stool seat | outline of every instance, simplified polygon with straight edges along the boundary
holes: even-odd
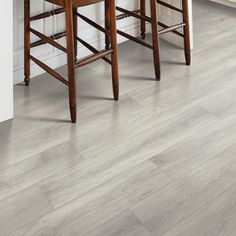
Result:
[[[77,7],[86,6],[92,4],[93,4],[104,1],[105,0],[73,0],[73,7]],[[64,7],[65,5],[65,1],[63,0],[44,0],[46,1],[54,4],[57,5]]]

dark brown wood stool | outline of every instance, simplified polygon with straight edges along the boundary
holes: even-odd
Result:
[[[118,66],[117,46],[116,29],[115,0],[44,0],[57,5],[57,9],[34,16],[30,17],[30,0],[24,0],[24,21],[25,25],[24,29],[25,37],[25,85],[28,86],[30,81],[30,60],[31,60],[61,82],[68,86],[69,90],[69,100],[71,119],[74,124],[77,116],[76,96],[76,92],[75,69],[97,60],[102,59],[111,65],[112,69],[113,94],[115,100],[119,100],[119,89]],[[67,58],[68,80],[65,79],[54,70],[30,54],[30,48],[47,43],[57,48],[67,54]],[[77,17],[79,17],[92,26],[109,36],[111,43],[111,47],[101,51],[99,51],[82,39],[77,34]],[[47,36],[36,30],[30,27],[30,22],[33,21],[38,20],[58,14],[64,13],[65,11],[66,31],[50,36]],[[105,2],[106,16],[106,24],[109,24],[109,29],[104,28],[78,12],[77,13],[77,8],[97,3],[100,2]],[[94,54],[79,61],[76,60],[77,50],[77,43],[78,41],[87,48]],[[66,48],[59,44],[56,40],[62,37],[66,37],[67,44]],[[30,32],[37,36],[41,40],[31,43],[30,41]],[[111,53],[111,61],[107,56]]]
[[[182,0],[182,10],[170,4],[160,0],[150,0],[150,12],[151,12],[150,16],[147,16],[146,11],[146,0],[140,0],[140,10],[130,11],[118,6],[115,8],[123,14],[118,15],[116,19],[120,19],[128,17],[134,17],[140,20],[141,30],[141,40],[120,30],[117,30],[117,33],[135,42],[153,50],[153,54],[155,73],[156,79],[160,81],[160,63],[159,40],[159,35],[170,32],[172,32],[184,38],[184,43],[186,64],[190,66],[191,58],[190,44],[189,21],[188,4],[188,0]],[[159,4],[172,10],[181,13],[183,17],[183,22],[170,26],[158,21],[158,6]],[[144,41],[146,34],[146,22],[151,23],[152,35],[152,45],[149,44]],[[110,45],[109,38],[107,35],[106,43],[107,47]],[[183,33],[181,33],[176,29],[183,28]],[[160,25],[161,30],[158,30]],[[107,25],[108,29],[110,27]]]

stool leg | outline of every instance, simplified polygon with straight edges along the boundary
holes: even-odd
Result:
[[[24,77],[25,85],[28,86],[29,86],[30,80],[30,30],[29,32],[30,24],[30,0],[24,0],[24,71],[25,79]]]
[[[113,89],[114,99],[117,100],[119,99],[119,84],[118,65],[118,59],[117,40],[116,23],[116,19],[115,0],[104,0],[109,4],[110,14],[110,33],[111,43],[111,47],[113,50],[111,57],[112,65],[112,75]]]
[[[105,29],[108,31],[105,35],[105,48],[108,49],[110,48],[111,41],[110,38],[110,5],[108,1],[105,1],[105,5],[104,3],[105,7]]]
[[[73,123],[76,123],[76,91],[75,72],[75,59],[74,40],[74,35],[73,28],[74,30],[73,23],[73,13],[72,0],[65,0],[65,5],[66,25],[66,31],[67,49],[67,53],[68,71],[69,89],[69,99],[70,109],[71,119]]]
[[[147,15],[146,14],[146,0],[140,0],[140,14],[143,16]],[[145,39],[146,35],[146,22],[143,20],[141,20],[141,38],[144,39]]]
[[[154,63],[156,80],[159,81],[160,79],[160,61],[159,40],[158,27],[157,20],[158,22],[157,11],[157,5],[156,0],[150,0],[151,14],[151,21],[152,35],[153,53]]]
[[[74,42],[75,58],[75,62],[77,58],[78,48],[78,43],[77,39],[78,33],[78,21],[77,12],[77,8],[74,8],[73,11],[73,17],[74,33]]]
[[[185,54],[186,64],[189,65],[191,64],[191,56],[190,39],[190,34],[189,19],[188,2],[188,0],[182,0],[183,10],[183,22],[186,24],[184,28],[184,44]]]

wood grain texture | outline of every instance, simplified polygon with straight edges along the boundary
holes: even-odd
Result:
[[[119,103],[114,103],[111,99],[110,67],[102,62],[97,62],[78,71],[78,124],[73,126],[68,121],[66,91],[60,84],[45,75],[33,79],[31,89],[19,85],[15,86],[15,119],[10,122],[4,122],[0,126],[0,236],[38,236],[47,235],[68,236],[113,235],[194,236],[204,235],[231,236],[235,235],[235,199],[236,171],[235,167],[236,147],[236,106],[235,93],[236,79],[235,61],[236,15],[232,9],[219,6],[204,0],[194,1],[194,25],[195,37],[192,67],[187,67],[179,62],[183,60],[183,51],[163,41],[160,42],[163,80],[158,84],[153,76],[152,52],[129,42],[119,45],[121,90]],[[67,70],[63,67],[57,70],[65,76]],[[233,26],[228,29],[226,25]]]
[[[37,221],[31,223],[12,234],[13,235],[24,236],[33,235],[50,234],[52,232],[57,235],[83,235],[107,221],[111,220],[124,211],[132,204],[145,198],[164,186],[169,183],[170,179],[163,173],[160,173],[158,169],[149,161],[138,167],[133,168],[110,180],[103,184],[93,188],[72,201],[46,215]],[[86,179],[81,178],[81,182],[86,186]],[[81,191],[85,191],[86,190],[81,189]]]
[[[236,115],[234,115],[216,124],[206,131],[200,132],[196,135],[169,149],[155,156],[151,159],[158,167],[163,169],[167,174],[173,178],[176,178],[188,173],[190,171],[207,161],[228,147],[236,143]]]
[[[104,224],[90,232],[84,235],[89,236],[97,236],[101,235],[112,236],[116,235],[129,236],[150,236],[150,234],[144,226],[136,219],[132,213],[128,211],[125,211],[120,214]]]
[[[236,194],[236,186],[234,186],[218,197],[215,200],[201,208],[195,213],[190,217],[186,219],[175,227],[163,235],[166,236],[175,236],[179,235],[183,236],[187,236],[204,235],[209,236],[213,235],[220,236],[222,235],[227,236],[231,236],[235,235],[236,229],[236,202],[235,198]]]
[[[0,220],[1,218],[0,225],[1,223],[0,231],[0,235],[6,235],[14,230],[23,226],[32,221],[36,220],[40,217],[48,213],[53,209],[49,202],[45,197],[37,186],[33,186],[29,188],[12,196],[7,199],[0,202]]]
[[[78,152],[78,151],[72,143],[66,142],[56,146],[46,151],[36,155],[24,161],[18,163],[7,168],[0,170],[1,187],[0,190],[0,199],[2,200],[10,196],[47,178],[55,173],[59,171],[67,168],[83,161],[83,159]]]
[[[236,169],[235,160],[235,154],[236,148],[235,144],[224,151],[212,159],[196,168],[196,169],[183,176],[164,188],[160,191],[148,198],[147,198],[131,208],[132,211],[139,220],[155,235],[161,235],[193,213],[210,202],[236,184],[235,167]]]

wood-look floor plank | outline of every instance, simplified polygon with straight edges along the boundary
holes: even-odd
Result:
[[[100,149],[106,149],[107,147],[108,140],[111,140],[115,142],[121,142],[153,126],[164,122],[183,112],[188,110],[209,100],[214,99],[218,96],[224,96],[228,90],[235,86],[236,82],[229,77],[222,85],[222,78],[227,71],[221,72],[223,68],[212,74],[217,74],[216,79],[211,75],[209,80],[208,77],[210,75],[202,76],[206,81],[199,83],[202,85],[194,86],[189,82],[183,86],[179,83],[176,87],[171,83],[163,86],[163,83],[159,85],[145,87],[133,93],[128,94],[134,99],[146,107],[141,110],[137,109],[137,112],[132,113],[126,120],[119,120],[111,130],[110,126],[104,136],[103,133],[103,129],[96,129],[96,135],[91,135],[90,131],[85,134],[85,139],[87,142],[83,144],[83,139],[77,144],[83,149],[88,149],[88,154],[94,148],[96,152]],[[234,66],[231,66],[230,70],[227,69],[228,73],[235,72]],[[92,144],[96,142],[96,146]],[[103,139],[100,138],[103,134]],[[170,88],[176,88],[174,90]],[[115,135],[113,135],[115,131]]]
[[[169,142],[170,143],[180,142],[182,138],[192,134],[199,131],[199,129],[208,127],[218,120],[215,116],[211,114],[196,106],[195,106],[179,114],[173,115],[169,109],[167,113],[172,115],[170,115],[169,120],[166,112],[163,116],[166,121],[161,123],[162,119],[158,120],[158,112],[152,109],[150,110],[144,111],[139,115],[134,116],[128,121],[131,129],[127,127],[116,130],[116,132],[112,134],[108,133],[108,136],[105,134],[103,139],[99,139],[100,135],[97,139],[96,146],[90,145],[85,149],[80,152],[87,157],[97,155],[108,149],[107,142],[111,141],[114,146],[121,143],[131,143],[135,142],[144,138],[148,139],[148,135],[150,138],[150,146],[156,140],[155,146],[157,153],[164,143],[165,147],[170,146]],[[178,141],[174,138],[175,134]],[[132,121],[134,121],[134,125],[132,125]],[[162,140],[161,136],[165,136]],[[142,126],[143,123],[146,126]],[[156,134],[156,137],[152,136]],[[177,136],[177,131],[179,133]],[[199,128],[195,127],[199,126]]]
[[[2,236],[6,235],[31,222],[48,213],[52,210],[52,207],[48,201],[37,186],[32,187],[27,189],[7,199],[0,202],[0,235]]]
[[[69,167],[82,162],[83,160],[76,147],[72,143],[67,142],[56,146],[48,150],[30,158],[26,160],[4,169],[0,170],[0,177],[1,181],[0,188],[0,201],[39,182],[62,170],[69,168]]]
[[[162,110],[179,106],[179,109],[184,108],[188,105],[188,107],[201,103],[222,92],[228,89],[235,88],[236,80],[232,79],[236,74],[234,67],[234,64],[231,60],[231,66],[226,70],[222,70],[223,66],[214,70],[210,70],[211,74],[206,74],[199,76],[200,70],[195,74],[191,75],[191,77],[183,80],[182,83],[173,82],[161,84],[154,87],[149,86],[148,88],[144,88],[140,90],[135,91],[129,94],[132,98],[140,103],[145,106],[158,109],[162,108]],[[227,73],[233,75],[225,78],[224,83],[222,83],[222,77],[226,76]],[[196,80],[200,80],[201,77],[203,79],[197,84]]]
[[[235,114],[216,124],[208,130],[204,130],[195,135],[179,144],[168,149],[157,155],[152,157],[151,160],[160,168],[173,178],[176,178],[186,174],[203,163],[210,159],[215,155],[230,146],[236,143],[236,114]]]
[[[198,90],[199,93],[196,95],[191,97],[184,94],[176,95],[177,99],[170,98],[160,101],[158,105],[150,105],[149,107],[145,106],[142,110],[138,109],[125,119],[121,119],[111,127],[105,125],[99,129],[99,128],[96,129],[96,133],[92,135],[93,131],[87,132],[84,140],[78,140],[77,145],[85,152],[91,155],[95,152],[101,151],[107,149],[107,144],[111,139],[114,144],[119,142],[119,143],[134,137],[148,129],[161,124],[178,115],[184,112],[186,113],[191,112],[191,110],[203,101],[206,96],[209,98],[210,95],[205,88],[203,93],[199,91],[203,91],[203,87]],[[213,95],[217,95],[217,91],[214,91]],[[104,129],[106,129],[106,133],[104,133]],[[204,92],[205,97],[202,96]],[[94,142],[97,145],[93,145]],[[102,139],[99,137],[103,136]]]
[[[236,184],[236,145],[234,144],[194,170],[174,181],[169,185],[155,194],[145,199],[134,206],[130,208],[135,215],[148,229],[148,230],[153,232],[153,235],[161,235],[166,232],[192,214],[201,207],[210,202]]]
[[[170,179],[158,169],[153,167],[152,165],[143,164],[143,167],[136,167],[137,171],[133,168],[126,162],[113,166],[110,162],[104,162],[102,166],[90,167],[78,169],[80,168],[77,166],[73,167],[62,173],[54,175],[54,176],[43,181],[39,184],[42,190],[48,198],[53,204],[55,208],[61,206],[70,201],[79,197],[93,189],[115,178],[119,180],[121,174],[131,171],[129,178],[125,181],[129,183],[131,191],[127,194],[127,198],[133,203],[138,201],[144,198],[150,194],[150,188],[152,193],[156,191],[164,186],[170,182]],[[142,186],[140,181],[139,186],[132,182],[136,180],[144,181]],[[136,174],[135,173],[140,173],[140,180]],[[132,179],[132,175],[136,176]],[[148,166],[148,173],[146,173]],[[130,191],[127,188],[126,191]],[[145,190],[145,189],[147,189],[147,194]]]
[[[160,172],[152,162],[146,162],[141,165],[125,172],[101,185],[82,195],[75,200],[57,209],[37,220],[29,224],[14,232],[11,236],[47,235],[53,232],[53,234],[62,236],[69,235],[82,235],[87,233],[96,228],[100,225],[112,219],[127,209],[132,203],[137,202],[151,195],[155,191],[164,187],[171,180],[164,173]]]
[[[234,236],[236,231],[236,185],[235,185],[218,197],[215,200],[201,208],[195,213],[173,228],[163,236],[197,236],[201,235],[210,236],[214,235],[217,236]]]
[[[134,216],[129,210],[123,212],[109,221],[98,227],[92,231],[84,235],[87,236],[104,236],[102,235],[111,236],[150,236],[150,233],[145,228]]]
[[[199,0],[194,2],[193,15],[194,19],[194,26],[195,38],[194,43],[196,52],[203,51],[207,50],[211,45],[218,46],[215,51],[219,51],[223,47],[219,47],[220,44],[225,48],[231,45],[225,41],[228,40],[232,40],[235,36],[236,32],[230,28],[225,27],[226,24],[235,27],[235,9],[222,6],[218,4],[212,4],[211,2],[203,0]],[[222,54],[218,57],[221,57],[228,54],[228,52],[232,50],[232,48],[229,48],[229,51],[226,51],[227,53]],[[210,38],[215,38],[207,42]],[[218,27],[211,27],[216,25]],[[207,14],[207,18],[205,17]]]
[[[232,86],[232,88],[228,89],[223,92],[222,92],[215,96],[211,97],[206,101],[201,104],[200,106],[212,114],[221,119],[223,119],[229,117],[230,117],[231,114],[236,111],[236,96],[235,98],[236,90],[236,86]]]
[[[123,97],[125,98],[118,103],[108,102],[107,103],[95,106],[91,111],[84,111],[81,115],[80,122],[82,126],[71,126],[69,122],[51,122],[47,119],[40,122],[40,118],[37,118],[37,115],[42,113],[45,114],[50,111],[50,107],[46,108],[43,108],[44,112],[40,109],[38,113],[34,112],[35,117],[29,123],[29,127],[27,127],[27,122],[30,117],[16,117],[16,121],[9,122],[2,128],[1,133],[4,133],[4,136],[0,136],[0,148],[1,150],[0,169],[8,167],[33,156],[37,154],[67,141],[72,140],[78,135],[78,138],[89,130],[93,130],[98,125],[103,126],[104,123],[111,127],[115,121],[127,116],[127,110],[133,111],[139,107],[140,109],[140,105],[127,97]],[[59,108],[59,114],[69,107],[65,107]],[[100,117],[99,122],[95,119],[96,115]],[[78,150],[82,147],[78,146]]]
[[[201,109],[193,109],[176,117],[175,119],[170,120],[162,125],[152,128],[142,133],[131,140],[129,140],[116,146],[116,139],[112,140],[114,148],[108,149],[99,154],[99,150],[93,150],[92,146],[90,150],[80,151],[85,159],[89,158],[88,162],[83,163],[68,169],[67,171],[59,172],[39,184],[44,190],[55,208],[59,207],[83,193],[99,184],[101,184],[109,179],[114,177],[121,172],[141,163],[167,148],[194,134],[200,129],[206,128],[213,123],[216,122],[216,118],[208,113]]]

